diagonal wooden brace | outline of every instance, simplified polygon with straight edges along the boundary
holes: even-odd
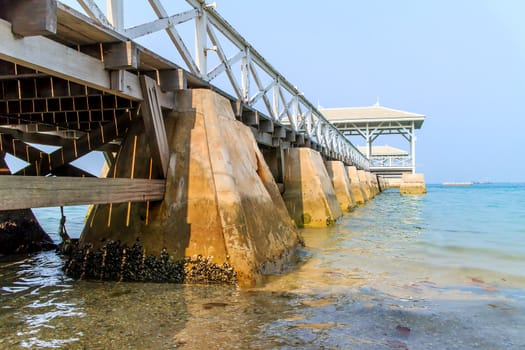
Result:
[[[161,106],[159,99],[159,89],[156,83],[156,81],[149,77],[142,75],[140,79],[142,91],[144,98],[142,105],[141,112],[143,117],[146,134],[150,142],[150,147],[154,164],[157,164],[159,173],[165,178],[167,173],[169,158],[169,150],[166,132]]]

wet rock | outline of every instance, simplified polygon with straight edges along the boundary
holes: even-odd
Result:
[[[41,227],[30,209],[18,210],[0,211],[0,254],[23,254],[47,250],[54,250],[56,246],[52,239],[47,235]]]
[[[163,249],[159,255],[148,255],[138,241],[131,247],[121,245],[119,241],[108,241],[100,248],[94,251],[90,244],[80,247],[74,245],[67,257],[67,261],[64,266],[65,273],[74,279],[87,279],[117,281],[136,281],[182,283],[226,283],[233,284],[237,283],[237,275],[233,268],[228,263],[218,264],[212,262],[213,258],[200,256],[189,257],[176,261],[172,260],[167,250]]]

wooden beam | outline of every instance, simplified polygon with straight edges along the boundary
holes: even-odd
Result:
[[[47,153],[41,151],[27,144],[20,140],[16,139],[11,135],[4,134],[0,134],[0,151],[8,153],[15,157],[23,160],[31,164],[36,161],[40,161],[44,156],[47,156]]]
[[[305,138],[304,134],[300,133],[298,134],[296,134],[296,138],[295,143],[297,146],[301,146],[305,144]]]
[[[286,133],[287,131],[285,127],[280,125],[276,125],[274,126],[274,130],[273,137],[275,138],[282,139],[286,137]]]
[[[63,147],[49,154],[38,163],[38,167],[35,163],[21,170],[16,174],[35,175],[45,175],[53,172],[62,166],[92,151],[97,149],[103,145],[122,135],[129,124],[131,117],[130,112],[122,114],[114,123],[106,123],[77,139],[70,139],[65,142]]]
[[[168,70],[159,70],[159,75],[160,87],[162,91],[175,91],[187,89],[187,79],[186,74],[183,69],[172,69]]]
[[[233,99],[235,100],[230,100],[230,101],[234,115],[235,115],[236,119],[240,119],[242,116],[244,108],[242,101],[238,99]]]
[[[0,176],[0,208],[4,210],[75,205],[154,201],[163,199],[165,190],[165,180],[111,178],[103,179],[96,178],[66,177],[18,176]]]
[[[104,62],[54,41],[41,36],[19,38],[11,32],[11,23],[0,19],[0,42],[2,46],[0,53],[0,59],[15,63],[54,76],[119,96],[135,100],[143,100],[139,80],[135,74],[122,70],[111,72],[105,69]],[[173,94],[162,94],[158,97],[163,107],[172,108],[174,103]]]
[[[56,34],[57,28],[57,6],[56,1],[50,0],[0,0],[0,11],[1,17],[12,23],[12,29],[13,33],[23,36],[32,36]]]
[[[296,132],[292,130],[286,130],[286,134],[285,141],[290,142],[295,142],[296,140]]]
[[[58,146],[62,146],[66,144],[68,139],[63,138],[55,134],[42,133],[34,132],[23,132],[18,129],[14,128],[8,128],[0,127],[0,133],[4,135],[10,135],[17,139],[24,142],[41,144],[46,145]]]
[[[10,170],[5,161],[5,156],[6,152],[0,149],[0,176],[6,175],[10,175],[11,174]]]
[[[257,143],[261,145],[264,145],[273,147],[273,141],[271,133],[263,132],[262,132],[257,129],[253,127],[249,127],[252,132]]]
[[[104,64],[106,69],[137,69],[140,61],[139,56],[139,51],[136,43],[129,41],[124,42],[120,42],[108,44],[104,45]]]
[[[16,63],[45,73],[82,84],[108,92],[111,91],[109,72],[105,70],[103,62],[63,45],[44,37],[16,37],[11,31],[11,23],[0,19],[0,42],[2,42],[2,49],[0,52],[0,58],[10,62]],[[126,96],[140,100],[142,96],[135,94]]]
[[[141,110],[144,122],[146,134],[150,143],[150,147],[154,164],[156,164],[160,173],[165,178],[167,173],[169,158],[169,149],[165,127],[163,116],[158,95],[159,91],[156,82],[152,79],[146,76],[140,76],[143,96],[145,97]]]
[[[70,164],[68,164],[61,167],[54,171],[53,175],[59,176],[72,177],[87,177],[91,178],[96,176],[82,169],[76,167]]]
[[[117,142],[113,141],[109,143],[107,143],[97,148],[96,151],[99,151],[104,153],[108,153],[110,154],[119,152],[121,146],[120,141]]]
[[[259,125],[259,131],[265,133],[273,133],[274,129],[274,123],[270,120],[269,120],[263,119],[265,120],[260,120]]]
[[[250,126],[258,126],[259,124],[259,115],[257,111],[245,111],[242,115],[242,122],[247,125]]]

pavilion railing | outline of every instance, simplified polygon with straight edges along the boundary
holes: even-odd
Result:
[[[407,168],[412,167],[412,158],[409,156],[371,156],[370,159],[370,168]]]

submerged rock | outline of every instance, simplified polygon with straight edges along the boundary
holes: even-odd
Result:
[[[8,255],[11,254],[22,254],[55,249],[56,245],[48,234],[43,230],[30,209],[17,210],[0,211],[0,254]]]

